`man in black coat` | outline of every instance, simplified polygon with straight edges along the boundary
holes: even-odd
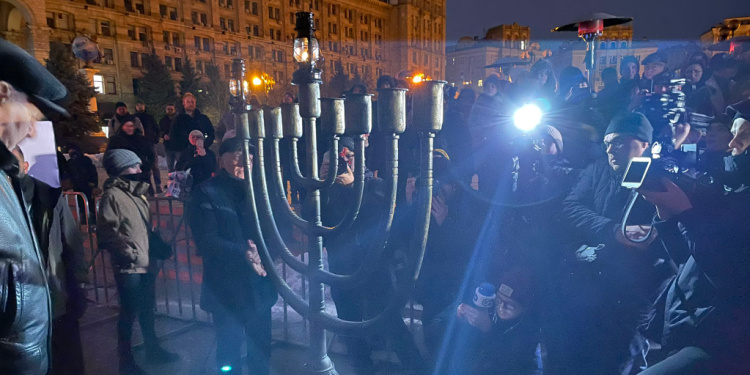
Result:
[[[69,160],[67,161],[68,171],[74,191],[83,193],[87,198],[89,205],[89,221],[94,222],[96,216],[93,195],[93,191],[98,185],[98,173],[96,168],[92,161],[89,157],[85,156],[78,145],[69,145],[68,150]],[[81,206],[81,210],[83,210],[83,203],[80,198],[79,203]]]
[[[203,280],[200,307],[211,313],[216,327],[217,349],[216,359],[217,373],[228,374],[242,374],[242,354],[240,350],[244,338],[247,345],[247,364],[251,374],[268,375],[270,370],[271,334],[271,308],[278,297],[261,263],[257,248],[253,240],[258,238],[251,214],[242,164],[242,141],[238,138],[232,138],[222,143],[219,151],[221,169],[217,176],[204,182],[193,189],[187,208],[188,223],[193,231],[199,255],[203,258]]]
[[[658,229],[663,243],[674,263],[680,265],[676,278],[671,283],[661,302],[664,307],[663,326],[662,350],[668,357],[642,373],[650,375],[685,374],[750,374],[750,360],[746,354],[750,343],[750,293],[747,288],[750,283],[750,172],[750,101],[745,101],[747,113],[736,116],[732,130],[734,137],[729,145],[733,153],[730,173],[737,174],[737,178],[721,192],[688,195],[679,187],[667,179],[662,181],[666,191],[638,191],[657,206],[658,216],[654,224]]]
[[[144,136],[152,145],[154,155],[156,156],[156,145],[158,145],[161,135],[159,126],[153,116],[147,113],[145,104],[142,100],[138,100],[136,104],[136,110],[135,117],[139,119],[144,129]],[[154,182],[155,189],[157,193],[162,193],[161,184],[161,178],[158,166],[158,157],[155,157],[151,166]]]
[[[205,147],[210,148],[215,139],[215,130],[209,118],[201,113],[196,106],[196,98],[192,93],[186,93],[183,98],[183,106],[185,112],[178,115],[173,122],[169,136],[172,143],[172,149],[178,154],[184,151],[190,146],[189,137],[190,132],[194,130],[198,130],[205,134]],[[179,160],[179,154],[175,157]]]
[[[625,209],[634,192],[621,186],[621,181],[630,160],[643,155],[649,147],[652,140],[652,127],[644,115],[637,113],[623,113],[614,117],[606,131],[604,141],[608,158],[595,162],[585,169],[575,187],[563,202],[562,223],[572,245],[566,249],[557,290],[550,292],[552,303],[557,313],[551,315],[557,332],[549,332],[549,367],[545,368],[545,373],[561,374],[576,373],[606,374],[627,373],[640,349],[631,353],[631,340],[638,345],[644,344],[637,331],[642,310],[648,311],[653,297],[650,288],[655,277],[651,266],[657,261],[646,252],[653,237],[641,244],[633,243],[621,233],[620,229]],[[648,228],[637,224],[649,225],[654,211],[653,206],[639,198],[628,221],[628,238],[644,238]]]
[[[168,172],[174,172],[174,166],[177,159],[170,138],[170,134],[173,122],[176,117],[176,112],[175,105],[171,104],[167,104],[165,111],[165,115],[159,122],[160,131],[164,140],[164,147],[167,160]]]

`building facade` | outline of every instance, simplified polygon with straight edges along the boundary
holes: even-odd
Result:
[[[488,30],[483,38],[475,37],[461,37],[455,45],[446,50],[445,78],[448,83],[460,87],[470,87],[476,90],[481,89],[482,82],[488,75],[499,72],[497,68],[484,68],[488,65],[495,63],[498,59],[506,57],[520,57],[530,50],[530,27],[515,24],[509,25],[499,25]]]
[[[175,81],[179,80],[183,63],[188,58],[201,73],[210,62],[216,64],[227,77],[230,73],[232,59],[239,54],[246,59],[249,71],[269,74],[279,85],[289,84],[295,65],[291,52],[294,38],[295,12],[313,10],[323,58],[324,81],[338,72],[370,78],[373,82],[382,74],[395,74],[407,70],[440,79],[444,78],[445,0],[119,0],[0,0],[0,36],[22,46],[42,62],[48,55],[50,42],[70,44],[75,37],[86,34],[99,45],[102,56],[92,64],[98,72],[94,78],[100,105],[120,101],[132,103],[137,95],[138,81],[143,75],[142,66],[144,57],[154,50],[173,72]]]
[[[746,36],[750,36],[750,17],[739,17],[735,18],[729,18],[724,20],[700,36],[701,45],[705,48],[722,41],[735,37]]]

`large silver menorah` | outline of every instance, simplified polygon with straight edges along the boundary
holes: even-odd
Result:
[[[258,245],[262,261],[277,290],[288,304],[309,322],[310,347],[306,365],[308,374],[336,375],[336,370],[327,353],[326,330],[351,334],[363,334],[377,327],[393,314],[399,314],[409,297],[419,273],[425,249],[431,214],[433,141],[436,133],[441,129],[443,118],[443,81],[424,81],[414,88],[412,95],[414,111],[410,128],[419,133],[421,178],[415,234],[417,240],[410,250],[408,264],[409,278],[400,282],[392,299],[380,314],[365,321],[344,321],[325,312],[324,283],[336,288],[353,288],[364,282],[376,267],[388,239],[395,211],[398,181],[398,136],[406,130],[406,89],[391,88],[378,90],[376,131],[387,136],[387,160],[385,178],[389,200],[387,217],[379,223],[377,242],[368,250],[358,270],[348,275],[334,274],[324,269],[323,258],[324,241],[349,229],[357,219],[365,187],[365,138],[372,130],[372,96],[368,94],[350,94],[343,98],[320,98],[321,71],[315,67],[317,41],[314,37],[311,12],[298,12],[297,17],[298,38],[295,42],[295,57],[300,64],[291,81],[298,87],[299,104],[284,104],[279,108],[251,109],[246,105],[242,79],[245,75],[244,60],[236,58],[232,67],[236,82],[229,84],[233,97],[231,102],[238,134],[245,142],[244,153],[246,183],[257,233],[261,233]],[[321,220],[321,191],[332,187],[339,172],[335,157],[338,153],[338,140],[343,134],[355,139],[354,201],[350,203],[343,219],[334,226],[324,226]],[[293,179],[307,190],[306,204],[309,209],[301,216],[293,210],[287,199],[280,155],[280,142],[282,138],[290,142],[289,170]],[[282,216],[308,236],[309,261],[306,265],[290,252],[279,231],[278,211]],[[294,292],[276,270],[271,252],[278,255],[290,267],[309,279],[308,302]],[[318,120],[322,135],[329,140],[332,161],[328,175],[322,180],[319,175],[317,129]],[[306,143],[306,163],[303,174],[299,161],[298,142],[304,136]],[[250,155],[250,144],[255,146],[255,155]],[[270,163],[265,159],[270,154]]]

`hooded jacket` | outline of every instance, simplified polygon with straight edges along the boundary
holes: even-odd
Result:
[[[144,195],[148,189],[148,183],[131,181],[121,177],[112,177],[105,182],[97,222],[98,243],[100,248],[106,249],[110,252],[114,268],[121,273],[147,273],[150,265],[149,258],[149,239],[150,219],[149,203]]]
[[[25,200],[17,174],[18,170],[16,159],[4,144],[0,141],[0,373],[4,374],[39,375],[46,374],[49,366],[49,346],[51,311],[50,298],[43,257],[34,233],[28,206]]]

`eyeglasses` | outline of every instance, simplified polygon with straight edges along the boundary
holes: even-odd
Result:
[[[611,146],[613,151],[620,150],[626,146],[629,142],[629,140],[617,138],[609,142],[606,141],[602,143],[605,151],[609,150]]]

